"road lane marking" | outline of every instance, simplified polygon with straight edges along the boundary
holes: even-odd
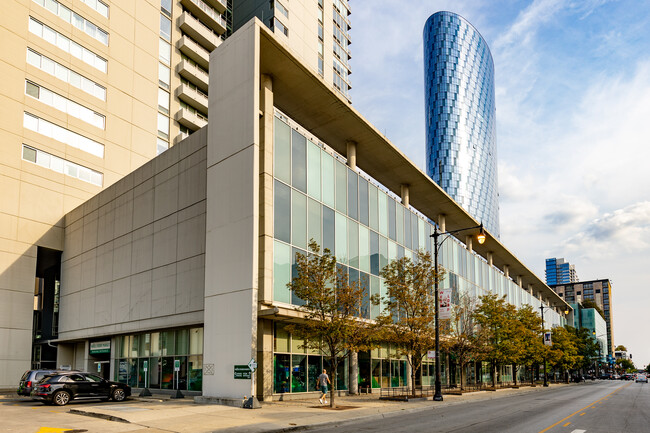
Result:
[[[587,430],[577,429],[575,430],[574,430],[570,433],[585,433],[586,431]]]
[[[583,416],[587,413],[585,412],[583,412],[579,414],[579,416]]]
[[[572,422],[568,422],[564,424],[563,427],[566,427],[570,425],[571,423]]]
[[[599,402],[605,398],[610,396],[622,389],[630,385],[631,384],[627,384],[620,387],[598,400],[578,410],[562,419],[554,424],[539,432],[540,433],[544,433],[550,430],[556,426],[572,417],[582,411],[588,408],[593,408],[593,405]]]

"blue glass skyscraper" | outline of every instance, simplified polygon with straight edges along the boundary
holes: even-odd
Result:
[[[487,44],[478,31],[464,18],[454,13],[443,11],[429,16],[424,29],[424,46],[427,173],[455,200],[487,228],[489,232],[496,237],[500,236],[499,223],[494,75],[493,60]]]

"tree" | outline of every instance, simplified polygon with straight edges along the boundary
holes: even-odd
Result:
[[[589,329],[585,328],[575,328],[570,326],[566,326],[567,331],[574,336],[576,345],[580,358],[577,365],[575,367],[576,369],[585,370],[589,369],[598,354],[598,343],[593,337]]]
[[[330,394],[330,407],[335,408],[335,396],[336,378],[340,360],[345,358],[351,351],[366,350],[371,349],[369,321],[359,319],[363,308],[364,290],[358,282],[349,284],[347,273],[337,270],[336,259],[326,248],[321,255],[319,245],[311,239],[309,246],[310,255],[297,254],[296,259],[297,274],[287,286],[304,302],[297,308],[304,313],[304,321],[287,326],[288,330],[304,340],[303,347],[319,351],[329,358],[332,387]]]
[[[617,359],[616,361],[617,367],[620,371],[625,372],[629,372],[636,371],[636,368],[631,360],[627,359]]]
[[[477,322],[486,336],[485,347],[486,360],[490,361],[492,366],[492,386],[496,387],[497,366],[509,363],[516,358],[516,347],[515,336],[517,328],[515,321],[516,313],[516,308],[505,301],[505,296],[501,297],[493,293],[479,297],[480,303],[476,310],[475,317]]]
[[[605,320],[605,316],[603,311],[593,300],[589,299],[586,299],[582,301],[582,304],[583,308],[587,308],[585,309],[591,308],[595,309],[600,315]]]
[[[533,365],[538,365],[543,362],[549,348],[543,344],[542,337],[542,323],[540,315],[535,311],[531,305],[526,304],[517,311],[515,316],[516,320],[514,324],[517,328],[514,333],[513,363],[514,363],[513,369],[515,373],[515,384],[516,382],[516,365],[519,364],[532,368]]]
[[[465,368],[469,362],[479,359],[484,352],[483,337],[479,328],[476,323],[474,316],[477,307],[477,303],[475,299],[466,294],[460,296],[458,304],[454,305],[451,320],[445,322],[445,331],[446,337],[442,343],[445,350],[454,356],[460,368],[460,386],[461,392],[464,388],[464,374]]]
[[[623,345],[618,345],[617,347],[616,345],[615,351],[623,351],[627,352],[627,348]]]
[[[395,346],[398,354],[406,355],[411,369],[411,395],[416,396],[415,381],[416,372],[420,369],[423,356],[435,345],[435,301],[433,292],[434,278],[438,277],[435,270],[430,253],[418,250],[416,263],[407,257],[393,260],[381,271],[381,275],[384,279],[387,295],[383,300],[384,310],[376,320],[382,330],[382,337]]]
[[[647,365],[645,370],[650,374],[650,364]]]
[[[549,350],[548,355],[548,361],[553,367],[560,370],[564,373],[567,373],[581,363],[583,357],[578,354],[578,348],[576,342],[576,337],[566,327],[554,327],[552,330],[552,345]],[[564,377],[568,379],[568,375]]]

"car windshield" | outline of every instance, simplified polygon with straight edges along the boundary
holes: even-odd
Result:
[[[22,376],[20,380],[22,381],[27,380],[29,375],[30,371],[26,371]]]

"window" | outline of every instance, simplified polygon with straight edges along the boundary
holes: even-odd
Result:
[[[29,21],[29,31],[44,39],[50,43],[57,46],[64,51],[94,67],[102,72],[106,73],[107,69],[107,61],[98,55],[50,28],[46,25],[41,23],[30,16]]]
[[[23,160],[34,163],[43,167],[93,184],[101,187],[103,180],[103,174],[88,168],[37,149],[23,144]]]
[[[163,12],[169,16],[171,16],[172,6],[172,0],[161,0],[161,9]]]
[[[171,57],[171,45],[167,42],[162,39],[159,39],[159,60],[163,63],[167,65],[171,64],[170,63]]]
[[[52,123],[29,113],[24,112],[24,127],[31,130],[71,146],[82,150],[98,157],[103,158],[104,154],[104,146],[100,143]]]
[[[106,101],[106,88],[68,68],[28,48],[27,53],[27,62],[32,65],[65,82],[103,101]]]
[[[169,90],[170,86],[170,68],[160,63],[159,64],[159,85],[165,89]]]
[[[163,114],[159,113],[158,114],[158,135],[163,138],[168,139],[169,137],[169,117]]]
[[[158,90],[158,110],[166,114],[169,114],[169,101],[170,97],[168,92],[160,88]]]
[[[105,129],[105,116],[95,112],[90,109],[64,97],[38,85],[30,81],[26,81],[26,94],[42,102],[47,105],[86,122],[101,129]]]
[[[42,6],[65,21],[72,24],[76,27],[102,43],[108,46],[108,33],[75,12],[72,11],[62,4],[55,0],[34,0],[34,2]],[[108,11],[106,6],[106,16]],[[94,2],[96,6],[98,2]],[[88,3],[92,3],[90,0]]]
[[[107,18],[108,18],[108,14],[109,8],[106,4],[99,0],[80,0],[84,3],[96,11],[103,16]]]
[[[288,18],[289,12],[279,1],[276,1],[275,4],[275,8],[283,15],[287,18]]]
[[[160,36],[164,38],[165,40],[169,41],[171,37],[171,20],[168,18],[163,14],[161,14],[160,19]]]
[[[283,24],[276,18],[273,18],[271,27],[273,28],[271,29],[277,29],[286,36],[288,36],[289,31],[287,27]]]

